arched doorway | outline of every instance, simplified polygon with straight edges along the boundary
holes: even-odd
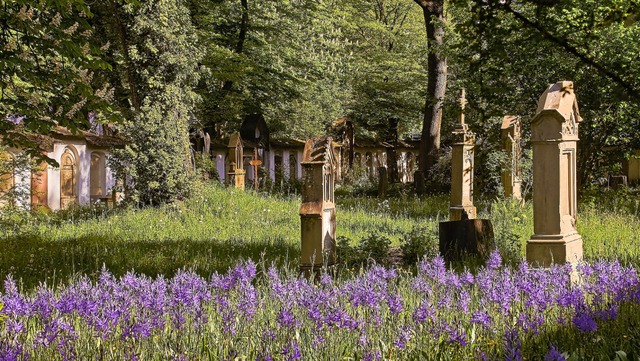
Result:
[[[75,151],[68,147],[64,151],[61,157],[60,180],[60,208],[63,209],[67,208],[70,204],[77,204],[78,165],[77,160],[77,155]]]
[[[0,154],[0,206],[2,205],[13,204],[13,195],[11,191],[13,190],[15,183],[15,157],[12,153],[4,152]]]

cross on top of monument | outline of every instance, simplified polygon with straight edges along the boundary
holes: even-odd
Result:
[[[465,106],[468,102],[465,96],[465,90],[466,89],[462,88],[460,90],[460,96],[458,102],[459,103],[461,108],[460,119],[460,124],[465,124],[464,119],[464,112]]]

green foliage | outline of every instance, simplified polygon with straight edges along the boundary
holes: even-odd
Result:
[[[401,244],[402,255],[405,265],[411,265],[419,261],[424,258],[431,259],[437,256],[439,251],[439,240],[436,228],[431,225],[429,226],[422,226],[414,227],[409,233],[405,234],[403,241]]]
[[[389,255],[391,240],[383,234],[374,231],[358,241],[354,247],[352,240],[344,236],[337,236],[338,256],[339,263],[346,267],[357,268],[375,263],[377,264],[388,265]]]
[[[218,180],[219,178],[216,164],[214,159],[203,153],[199,153],[194,154],[195,169],[198,174],[204,180]]]
[[[583,121],[580,126],[580,149],[578,153],[578,168],[581,185],[586,186],[593,180],[615,172],[614,165],[619,163],[632,147],[640,145],[637,117],[630,115],[638,112],[639,70],[636,62],[630,61],[639,51],[640,28],[634,17],[636,6],[633,1],[607,1],[603,2],[566,0],[547,2],[475,1],[454,1],[450,11],[452,21],[448,30],[448,47],[450,66],[449,94],[455,93],[458,87],[466,87],[469,101],[466,112],[468,121],[487,151],[499,144],[499,120],[505,115],[523,115],[524,145],[528,147],[529,123],[536,110],[538,98],[549,85],[561,80],[573,80]],[[454,118],[457,107],[451,96],[445,111]],[[443,136],[447,137],[454,122],[443,123]],[[608,148],[619,149],[613,152],[604,152]],[[478,179],[488,176],[480,173]]]
[[[100,122],[118,120],[118,114],[112,109],[113,90],[108,82],[100,76],[100,71],[110,69],[110,65],[101,59],[103,48],[90,22],[93,15],[89,6],[82,1],[70,0],[38,1],[4,1],[0,1],[0,28],[0,42],[2,49],[0,56],[0,129],[3,144],[18,148],[23,148],[34,157],[43,157],[37,146],[37,140],[29,135],[47,133],[57,125],[64,126],[73,131],[89,128],[89,112]]]
[[[524,259],[526,242],[533,233],[533,208],[531,203],[525,203],[512,199],[497,198],[491,204],[488,215],[480,214],[481,219],[485,217],[491,219],[494,232],[494,239],[496,247],[500,252],[505,262],[512,264],[518,264]]]
[[[128,75],[121,85],[120,92],[128,95],[132,105],[131,115],[121,126],[122,132],[129,142],[124,149],[115,151],[112,164],[121,178],[127,177],[131,187],[131,199],[142,204],[155,205],[183,198],[189,193],[191,185],[190,175],[191,165],[188,132],[191,117],[198,97],[191,89],[198,80],[197,63],[201,55],[196,46],[195,29],[192,24],[187,9],[182,1],[155,0],[142,3],[124,5],[114,16],[122,16],[117,19],[127,27],[112,30],[120,35],[120,48],[115,55],[125,60],[119,65]]]

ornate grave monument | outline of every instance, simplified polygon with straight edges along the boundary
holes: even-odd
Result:
[[[472,255],[487,258],[494,247],[493,240],[493,229],[490,220],[484,219],[476,219],[476,209],[473,205],[473,178],[474,156],[474,135],[468,128],[464,121],[464,108],[467,102],[465,98],[465,92],[462,88],[459,101],[461,108],[460,122],[456,127],[453,133],[457,142],[453,144],[452,157],[452,185],[450,203],[450,221],[439,223],[439,250],[444,259],[449,262],[461,259],[467,255]]]
[[[541,266],[548,266],[553,263],[574,263],[580,261],[583,255],[582,239],[576,228],[577,195],[576,186],[576,156],[578,136],[578,126],[581,121],[572,81],[562,81],[550,86],[539,99],[537,113],[532,122],[533,170],[534,234],[527,243],[526,254],[528,263]]]
[[[507,158],[502,168],[501,179],[505,197],[511,197],[518,200],[522,200],[521,187],[521,156],[522,152],[521,143],[521,117],[517,116],[504,116],[501,128],[501,138],[503,150],[507,153]]]
[[[308,139],[306,143],[303,154],[302,167],[302,203],[299,211],[301,219],[301,258],[300,269],[304,272],[321,268],[324,264],[331,265],[335,263],[336,245],[335,236],[336,210],[334,200],[334,186],[337,163],[332,138],[327,136]]]
[[[465,90],[461,89],[459,102],[461,107],[460,122],[456,127],[453,133],[456,140],[452,147],[452,169],[451,182],[452,184],[450,202],[450,221],[476,218],[476,209],[473,205],[473,178],[474,156],[474,149],[475,135],[469,130],[468,126],[464,121],[464,109],[467,102],[465,95]]]
[[[228,153],[227,158],[229,162],[228,177],[228,184],[234,184],[235,188],[244,190],[245,184],[245,171],[243,168],[243,144],[239,132],[232,134],[228,146]]]

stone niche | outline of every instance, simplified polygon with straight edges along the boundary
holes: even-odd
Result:
[[[581,120],[572,81],[562,81],[550,86],[540,97],[536,114],[532,121],[533,175],[534,234],[527,243],[526,253],[528,262],[533,265],[546,267],[554,263],[576,263],[583,258],[583,242],[576,228],[577,197],[576,166],[578,134],[578,127]]]
[[[302,168],[302,203],[299,211],[301,219],[301,259],[300,268],[304,273],[314,269],[319,269],[324,265],[334,265],[336,258],[336,242],[335,238],[336,224],[336,209],[334,201],[334,191],[337,163],[334,145],[331,137],[324,136],[307,140],[303,153]]]

